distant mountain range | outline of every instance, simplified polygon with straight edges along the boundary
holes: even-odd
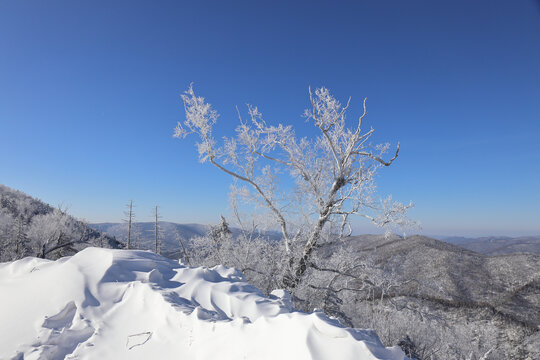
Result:
[[[516,237],[494,236],[473,238],[449,236],[432,236],[435,238],[485,255],[498,255],[520,253],[527,253],[540,254],[540,236],[526,236]]]
[[[497,255],[523,253],[540,254],[540,236],[531,236],[513,237],[495,236],[474,238],[451,236],[429,236],[432,238],[439,240],[485,255]],[[160,238],[162,242],[162,253],[167,256],[172,257],[178,257],[181,247],[179,239],[189,242],[193,238],[206,235],[210,231],[211,225],[195,224],[181,224],[170,222],[159,222],[160,230]],[[133,235],[133,239],[138,248],[143,249],[154,250],[154,222],[138,222],[134,224]],[[94,229],[103,232],[115,237],[121,241],[126,241],[127,237],[127,223],[97,223],[88,225]],[[279,239],[281,235],[277,232],[265,232],[265,235],[273,239]],[[233,235],[239,234],[240,230],[235,228],[231,228]],[[378,235],[372,235],[378,238]]]

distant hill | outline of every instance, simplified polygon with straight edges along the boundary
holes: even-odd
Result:
[[[435,236],[435,238],[448,242],[485,255],[497,255],[519,253],[525,253],[540,254],[540,236],[530,236],[514,237],[494,236],[473,238],[445,236]]]
[[[97,246],[111,248],[120,248],[124,246],[114,238],[89,227],[85,223],[74,218],[65,211],[51,206],[22,192],[0,184],[0,262],[13,260],[28,256],[39,256],[54,259],[64,256],[71,255],[88,246]]]

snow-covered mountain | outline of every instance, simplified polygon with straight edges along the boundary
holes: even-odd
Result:
[[[378,359],[399,360],[406,359],[400,347],[384,348],[374,331],[346,328],[320,312],[306,313],[294,311],[285,292],[277,291],[269,298],[247,283],[238,271],[220,266],[211,269],[187,267],[176,261],[145,251],[87,248],[72,256],[53,261],[29,257],[0,265],[0,359],[13,359],[235,359],[319,359]]]

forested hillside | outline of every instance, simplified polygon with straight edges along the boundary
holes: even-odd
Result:
[[[114,238],[89,227],[85,222],[76,219],[68,214],[65,209],[55,208],[21,192],[0,184],[0,262],[16,260],[28,256],[34,256],[43,258],[54,259],[64,256],[71,255],[88,246],[96,246],[110,248],[121,248],[122,244]]]

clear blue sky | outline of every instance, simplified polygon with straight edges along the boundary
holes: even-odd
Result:
[[[376,129],[376,140],[403,144],[398,162],[380,172],[379,191],[405,202],[413,200],[417,206],[411,215],[422,223],[424,233],[468,235],[507,234],[540,234],[540,4],[534,0],[382,1],[28,1],[0,0],[0,182],[53,204],[70,204],[72,214],[92,222],[120,221],[126,201],[133,198],[139,221],[150,221],[153,204],[160,205],[164,219],[183,223],[192,222],[211,223],[227,212],[228,177],[206,164],[199,164],[193,142],[172,139],[173,127],[185,117],[179,95],[194,81],[197,90],[222,113],[217,135],[229,134],[236,124],[235,105],[257,104],[268,121],[305,125],[300,113],[308,106],[307,87],[324,85],[343,100],[352,95],[354,118],[363,97],[368,97],[368,124]]]

